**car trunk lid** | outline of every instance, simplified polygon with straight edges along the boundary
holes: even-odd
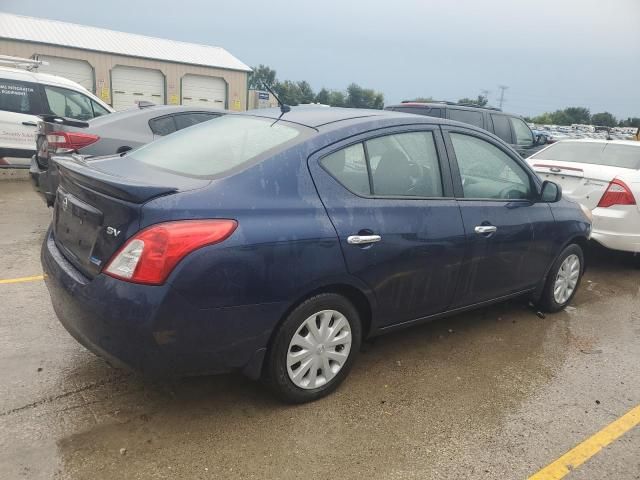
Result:
[[[618,176],[629,172],[629,169],[619,167],[598,165],[587,163],[567,162],[551,160],[534,159],[531,164],[536,173],[544,180],[549,180],[559,184],[563,190],[563,195],[584,205],[590,209],[595,209],[613,179]]]
[[[82,157],[53,157],[60,176],[60,185],[57,192],[53,220],[53,232],[56,244],[66,258],[87,277],[92,278],[98,274],[111,257],[125,241],[139,230],[142,205],[151,199],[205,186],[208,181],[179,177],[152,169],[135,161],[111,156],[87,162]],[[152,183],[147,180],[153,178]]]

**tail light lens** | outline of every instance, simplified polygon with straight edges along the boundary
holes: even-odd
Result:
[[[46,137],[49,148],[54,150],[57,153],[68,153],[90,145],[96,142],[101,138],[97,135],[77,132],[65,132],[56,131],[49,133]]]
[[[636,205],[636,201],[629,187],[620,179],[613,179],[610,183],[607,189],[598,204],[598,207],[606,208],[615,205]]]
[[[224,241],[236,230],[237,224],[236,220],[220,219],[213,220],[188,220],[162,223],[146,228],[128,240],[112,258],[104,270],[106,274],[116,278],[134,283],[153,285],[162,285],[176,265],[187,255],[197,249]]]

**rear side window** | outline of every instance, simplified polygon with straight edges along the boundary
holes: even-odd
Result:
[[[37,85],[26,82],[21,82],[4,80],[0,80],[0,110],[18,113],[31,114],[35,115],[41,113],[39,106]]]
[[[275,153],[304,134],[302,129],[284,121],[275,122],[271,119],[234,115],[226,115],[213,122],[205,122],[148,144],[136,150],[130,157],[145,164],[184,176],[208,178],[225,173],[260,156]]]
[[[348,189],[357,194],[369,195],[371,193],[370,188],[364,147],[362,143],[359,143],[338,151],[325,157],[321,162],[325,169],[339,182]]]
[[[176,128],[173,116],[165,116],[156,118],[149,120],[149,126],[154,135],[163,136],[168,135],[176,131]]]
[[[75,91],[57,87],[47,86],[45,84],[44,88],[47,101],[51,112],[59,116],[80,120],[88,120],[94,118],[92,102],[87,96]]]
[[[478,127],[483,128],[483,117],[481,112],[473,111],[469,110],[453,109],[449,109],[449,119],[477,126]]]
[[[596,142],[569,142],[557,142],[529,158],[533,159],[550,160],[594,164],[632,169],[640,169],[640,143],[638,146]]]
[[[509,122],[508,117],[504,115],[498,115],[492,114],[491,117],[493,123],[494,129],[494,134],[506,142],[510,144],[512,143],[512,139],[511,130]]]
[[[325,169],[345,187],[356,194],[384,196],[427,197],[442,197],[443,193],[441,176],[435,143],[432,132],[410,132],[375,138],[349,147],[334,153],[322,159],[321,163]]]
[[[177,130],[178,130],[210,120],[219,116],[214,114],[195,112],[191,113],[187,113],[183,114],[175,115],[175,121]]]

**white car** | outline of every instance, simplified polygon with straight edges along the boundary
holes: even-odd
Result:
[[[112,108],[79,84],[61,77],[15,68],[0,66],[0,166],[8,166],[29,168],[30,160],[36,149],[37,115],[42,114],[51,114],[79,120],[86,120],[113,112]]]
[[[562,186],[564,196],[582,204],[591,210],[593,215],[592,238],[607,248],[629,252],[640,253],[640,163],[640,142],[619,140],[609,141],[605,140],[585,139],[583,140],[566,140],[555,143],[529,157],[527,161],[542,179],[554,181]]]

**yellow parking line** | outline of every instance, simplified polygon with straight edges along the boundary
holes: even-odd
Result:
[[[35,276],[25,277],[20,278],[6,279],[0,279],[0,284],[7,284],[18,283],[34,281],[42,280],[44,279],[44,275],[39,275]]]
[[[638,405],[623,416],[608,425],[598,432],[529,478],[529,480],[555,480],[563,478],[572,470],[583,464],[597,453],[640,423],[640,405]]]

